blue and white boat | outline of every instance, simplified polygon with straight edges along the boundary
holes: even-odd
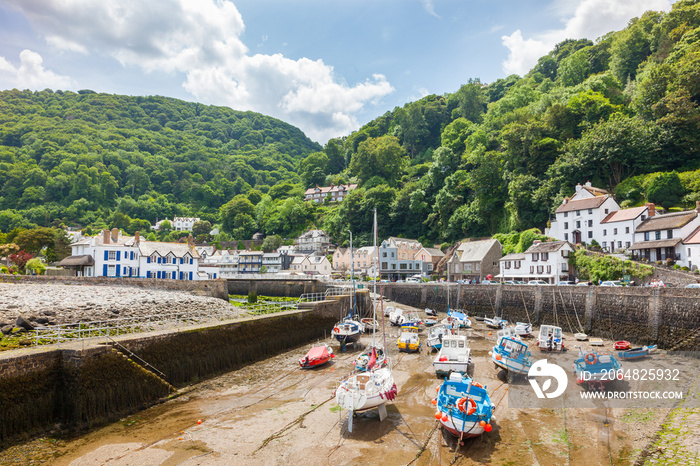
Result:
[[[484,320],[484,324],[488,327],[498,329],[504,329],[507,325],[507,321],[497,316],[492,317],[494,318],[485,318]]]
[[[532,327],[531,323],[517,322],[514,329],[516,334],[522,337],[532,336]]]
[[[415,312],[405,312],[399,316],[397,320],[399,325],[404,328],[418,328],[422,323],[420,316]]]
[[[475,437],[492,430],[491,421],[493,410],[493,406],[487,391],[481,384],[474,382],[472,378],[458,373],[452,373],[438,388],[438,394],[433,403],[437,405],[438,410],[435,415],[445,429],[458,438]]]
[[[647,356],[651,353],[657,349],[657,345],[649,345],[651,346],[646,346],[628,349],[628,350],[618,352],[619,359],[628,360],[633,360],[643,358]]]
[[[490,353],[492,360],[497,368],[503,369],[508,373],[523,375],[527,374],[532,364],[532,356],[526,344],[522,341],[517,333],[510,328],[498,332],[498,337],[497,342]]]
[[[352,315],[350,315],[335,325],[330,335],[334,338],[343,346],[348,344],[357,342],[360,338],[364,330],[362,323],[353,319]]]
[[[457,322],[460,328],[471,328],[471,321],[466,313],[460,311],[454,310],[447,310],[448,317]]]
[[[577,383],[588,386],[588,388],[597,388],[602,389],[604,384],[621,378],[622,372],[617,372],[622,367],[617,359],[611,355],[592,351],[586,351],[579,347],[579,358],[574,361],[574,370],[576,374]]]
[[[542,325],[539,332],[537,342],[540,351],[565,351],[563,340],[562,328],[549,325]]]

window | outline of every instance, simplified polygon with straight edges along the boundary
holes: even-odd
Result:
[[[116,251],[108,251],[108,260],[116,260]]]
[[[591,215],[593,212],[593,210],[589,208],[588,210],[588,214]]]
[[[547,273],[550,274],[551,274],[551,265],[548,265],[547,268]]]
[[[605,249],[607,248],[607,242],[603,241],[605,242],[602,242],[602,246],[604,250]]]
[[[517,269],[521,268],[521,261],[517,260],[519,261],[514,261],[514,268]]]
[[[625,233],[628,234],[630,233],[630,231],[629,227],[625,227]]]
[[[618,229],[616,228],[614,228],[613,233],[615,235],[619,234],[618,233]]]
[[[383,252],[382,255],[382,257],[386,258],[387,257],[387,253],[385,252]]]
[[[581,216],[581,211],[579,210],[577,210],[576,213],[577,216]]]
[[[625,242],[625,247],[628,248],[629,248],[631,244],[630,244],[629,240],[628,242]]]
[[[506,261],[504,262],[505,266],[504,264],[505,269],[510,269],[511,267],[511,263],[510,261]]]
[[[567,241],[568,241],[568,233],[565,233],[564,236],[564,240]]]
[[[549,254],[545,252],[545,253],[540,254],[543,261],[547,261],[549,258]]]
[[[618,248],[622,248],[622,242],[620,241],[618,241]]]
[[[646,215],[642,215],[641,218],[642,222],[643,221],[646,219]]]
[[[593,236],[593,233],[594,232],[590,231],[588,233],[588,237],[590,240]]]
[[[530,266],[530,274],[534,274],[534,266]]]
[[[656,240],[660,240],[661,238],[661,231],[656,231],[655,234],[655,238]]]
[[[581,223],[580,221],[576,221],[576,227],[577,229],[581,227]]]
[[[562,264],[561,265],[561,271],[564,272],[568,272],[568,264],[564,263]]]
[[[544,272],[544,266],[537,266],[537,274],[543,274]]]
[[[460,269],[460,268],[459,264],[455,264],[454,268],[455,272],[455,273],[459,273]]]
[[[593,222],[592,220],[588,220],[588,227],[592,227],[593,226]]]
[[[672,239],[673,237],[673,232],[670,228],[668,231],[667,229],[667,239]]]
[[[116,275],[116,265],[108,265],[107,272],[107,276],[110,277],[115,277]]]
[[[387,262],[382,262],[381,265],[381,269],[385,270],[388,269]]]
[[[649,232],[644,232],[644,241],[649,241],[650,237],[650,236]]]
[[[687,248],[687,256],[690,257],[691,257],[691,248]]]
[[[534,261],[538,261],[539,259],[539,253],[533,253],[532,256],[532,260]]]
[[[565,230],[568,229],[568,222],[564,222],[564,228]]]
[[[568,217],[568,212],[564,212],[564,216],[565,218]]]
[[[604,209],[604,213],[607,214],[609,213],[609,209]]]
[[[480,263],[476,263],[475,266],[475,271],[479,272],[480,270]]]
[[[607,231],[605,228],[603,231],[603,236],[607,236]]]

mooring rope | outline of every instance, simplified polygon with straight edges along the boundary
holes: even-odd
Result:
[[[426,449],[433,435],[440,425],[440,421],[435,421],[435,424],[429,433],[424,443],[414,458],[408,463],[407,462],[407,466],[410,466],[418,460],[418,459]]]

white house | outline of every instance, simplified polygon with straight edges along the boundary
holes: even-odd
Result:
[[[200,257],[191,241],[187,243],[177,243],[155,242],[142,240],[138,232],[133,236],[123,236],[117,228],[110,230],[104,230],[101,235],[85,238],[71,245],[72,255],[57,264],[75,268],[77,275],[101,277],[131,277],[186,280],[195,280],[211,278],[218,278],[218,270],[213,269],[203,275],[199,273]]]
[[[331,183],[331,186],[325,187],[319,187],[317,184],[314,188],[310,188],[305,191],[305,201],[313,201],[317,203],[324,202],[330,194],[330,200],[336,202],[342,201],[349,193],[353,189],[357,188],[357,184],[338,185],[336,186]]]
[[[577,184],[574,195],[570,198],[565,198],[550,219],[550,227],[545,230],[545,235],[564,241],[569,241],[573,243],[585,243],[590,244],[593,239],[600,244],[604,241],[610,242],[610,238],[603,238],[601,222],[612,212],[619,211],[620,207],[611,195],[603,189],[592,187],[590,181],[583,185]]]
[[[627,250],[634,244],[636,228],[649,216],[649,209],[655,209],[654,204],[648,204],[644,206],[618,210],[610,213],[601,221],[602,237],[602,242],[599,243],[604,250],[611,253],[622,250]]]
[[[497,276],[503,280],[520,280],[524,281],[537,280],[543,280],[551,284],[570,279],[571,272],[568,260],[574,249],[573,245],[566,241],[543,242],[536,240],[531,247],[522,254],[510,254],[501,258],[499,262],[500,272]]]
[[[331,262],[327,258],[326,256],[312,255],[307,255],[301,262],[301,270],[304,274],[329,276],[331,274],[332,266]]]
[[[691,270],[697,270],[700,259],[700,225],[684,239],[682,243],[683,250],[685,257],[686,266]]]
[[[196,222],[200,221],[200,218],[194,217],[174,217],[172,224],[174,230],[180,231],[184,230],[185,231],[191,231],[193,226]]]
[[[314,229],[316,230],[310,230],[304,233],[294,241],[295,250],[299,252],[312,253],[325,254],[332,245],[329,235],[322,230]]]
[[[687,266],[687,248],[682,245],[683,240],[693,241],[691,235],[700,224],[700,204],[695,210],[671,213],[660,215],[655,213],[655,208],[651,205],[648,212],[648,218],[635,229],[635,243],[630,247],[636,259],[645,259],[649,261],[664,261],[669,258],[682,266]]]

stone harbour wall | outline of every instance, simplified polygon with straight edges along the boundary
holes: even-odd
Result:
[[[0,448],[52,429],[68,432],[92,427],[121,418],[155,403],[172,393],[173,386],[180,387],[246,365],[328,336],[333,326],[351,306],[351,296],[338,296],[316,304],[313,309],[295,311],[146,334],[126,335],[115,338],[119,343],[165,374],[165,381],[128,358],[126,350],[106,344],[103,340],[0,352]],[[371,307],[369,293],[357,293],[357,309],[365,314]]]
[[[329,285],[320,280],[304,278],[304,279],[227,279],[228,294],[237,295],[246,295],[253,293],[259,296],[274,296],[285,297],[300,296],[307,293],[324,293]]]
[[[696,331],[700,332],[700,290],[680,288],[613,287],[522,286],[512,285],[466,285],[439,283],[414,284],[392,283],[384,285],[384,296],[398,303],[420,308],[428,307],[446,312],[448,295],[451,309],[463,308],[470,316],[489,316],[498,315],[511,322],[530,322],[536,325],[548,324],[560,326],[564,331],[575,333],[582,330],[587,334],[616,340],[625,339],[637,344],[658,344],[660,348],[673,348],[688,351],[700,351],[700,337],[692,338]]]

